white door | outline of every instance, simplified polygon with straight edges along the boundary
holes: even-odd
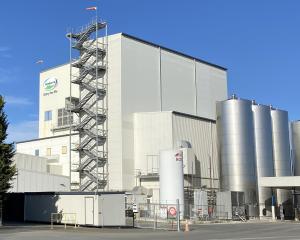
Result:
[[[92,197],[85,197],[85,224],[89,225],[93,225],[94,223],[94,198]]]

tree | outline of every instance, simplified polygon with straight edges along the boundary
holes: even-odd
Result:
[[[11,186],[11,181],[16,173],[16,168],[14,164],[13,166],[12,157],[13,157],[15,152],[14,149],[13,143],[6,143],[5,141],[7,137],[7,132],[8,124],[7,117],[4,111],[4,107],[5,103],[3,98],[0,94],[0,199],[1,201],[3,195]]]

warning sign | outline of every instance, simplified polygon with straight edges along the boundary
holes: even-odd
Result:
[[[183,151],[179,150],[178,150],[175,155],[176,162],[177,161],[182,161],[183,159]]]
[[[176,208],[174,207],[170,207],[169,210],[169,215],[173,216],[174,218],[176,216],[177,212]]]

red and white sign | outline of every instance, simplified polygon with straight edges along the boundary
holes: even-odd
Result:
[[[176,216],[177,212],[176,208],[174,207],[170,207],[169,210],[169,214],[172,216]]]
[[[175,155],[176,161],[182,161],[183,159],[183,151],[179,150],[178,150]]]

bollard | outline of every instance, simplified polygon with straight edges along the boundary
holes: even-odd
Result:
[[[189,223],[187,219],[185,222],[185,232],[189,232],[190,231],[189,228]]]

